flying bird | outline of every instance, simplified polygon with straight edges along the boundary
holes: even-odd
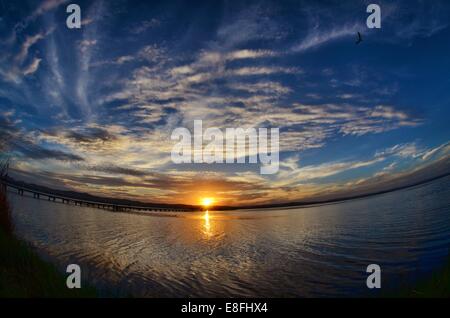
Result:
[[[362,37],[360,32],[357,32],[358,38],[356,42],[356,44],[358,44],[362,42],[362,40],[363,42]]]

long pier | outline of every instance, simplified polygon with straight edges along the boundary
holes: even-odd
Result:
[[[143,212],[186,212],[193,211],[193,209],[172,208],[153,206],[143,206],[123,205],[110,203],[98,202],[74,198],[43,192],[17,185],[4,180],[0,179],[0,185],[4,188],[5,192],[9,189],[14,189],[18,195],[22,196],[26,193],[31,194],[36,199],[46,199],[51,202],[73,205],[82,207],[82,206],[118,212],[138,211]]]

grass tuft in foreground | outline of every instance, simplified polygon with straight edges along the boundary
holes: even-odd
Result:
[[[406,288],[402,288],[396,292],[394,292],[391,294],[387,295],[388,297],[399,298],[450,298],[450,261],[449,259],[442,269],[434,273],[431,278],[419,282],[414,286]]]
[[[66,286],[66,277],[57,270],[53,265],[42,260],[33,250],[30,246],[14,237],[13,232],[14,229],[11,216],[11,212],[5,191],[0,185],[0,298],[28,298],[33,297],[48,298],[89,297],[95,297],[96,293],[93,288],[69,289]]]
[[[1,188],[0,191],[0,230],[2,230],[6,235],[11,236],[13,235],[14,229],[13,223],[12,221],[11,210],[7,199],[6,194],[3,188]],[[1,183],[0,187],[2,187]]]

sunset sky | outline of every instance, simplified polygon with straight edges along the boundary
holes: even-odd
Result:
[[[290,201],[371,191],[406,182],[408,176],[425,171],[448,171],[450,124],[450,4],[446,1],[379,1],[382,11],[382,29],[366,28],[366,5],[374,1],[332,1],[326,6],[310,1],[150,1],[146,4],[141,1],[0,1],[0,125],[1,141],[12,161],[14,178],[51,187],[87,192],[93,194],[157,202],[194,204],[204,197],[214,197],[217,204],[248,204]],[[170,155],[174,143],[169,137],[176,127],[191,128],[196,119],[202,119],[204,128],[253,127],[280,128],[280,171],[273,175],[261,175],[258,164],[173,164]],[[82,11],[82,29],[66,28],[66,5],[78,3]],[[363,34],[363,43],[355,45],[357,31]]]

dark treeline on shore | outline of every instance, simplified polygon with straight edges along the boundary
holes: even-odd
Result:
[[[59,196],[67,197],[72,199],[90,201],[101,203],[140,207],[178,209],[190,210],[194,211],[203,210],[202,206],[179,204],[153,203],[124,199],[112,198],[97,196],[86,193],[82,193],[74,191],[58,190],[34,184],[30,184],[22,181],[17,181],[10,177],[3,176],[2,179],[12,184],[32,190]],[[409,183],[402,186],[394,187],[379,191],[339,197],[331,199],[325,199],[298,201],[281,203],[253,205],[231,206],[224,206],[218,205],[214,206],[214,210],[223,211],[228,211],[242,209],[259,209],[282,208],[291,208],[315,205],[330,204],[345,201],[364,198],[376,195],[384,194],[395,191],[410,188],[434,181],[435,180],[449,176],[450,172],[435,176],[418,181]]]
[[[108,204],[127,206],[145,207],[149,207],[173,209],[196,210],[200,209],[200,207],[196,206],[180,204],[172,204],[160,203],[144,202],[126,199],[114,198],[91,195],[91,194],[73,191],[63,190],[59,190],[39,185],[27,183],[22,181],[18,181],[10,177],[4,177],[3,180],[11,184],[31,190],[35,191],[68,198],[85,201],[89,201]]]
[[[66,285],[66,277],[53,265],[41,259],[31,246],[15,237],[12,215],[12,211],[8,201],[7,195],[3,187],[0,187],[0,298],[49,298],[96,297],[96,292],[92,287],[88,287],[81,289],[68,289]],[[7,174],[8,166],[8,162],[4,160],[0,162],[0,177],[4,178]]]

